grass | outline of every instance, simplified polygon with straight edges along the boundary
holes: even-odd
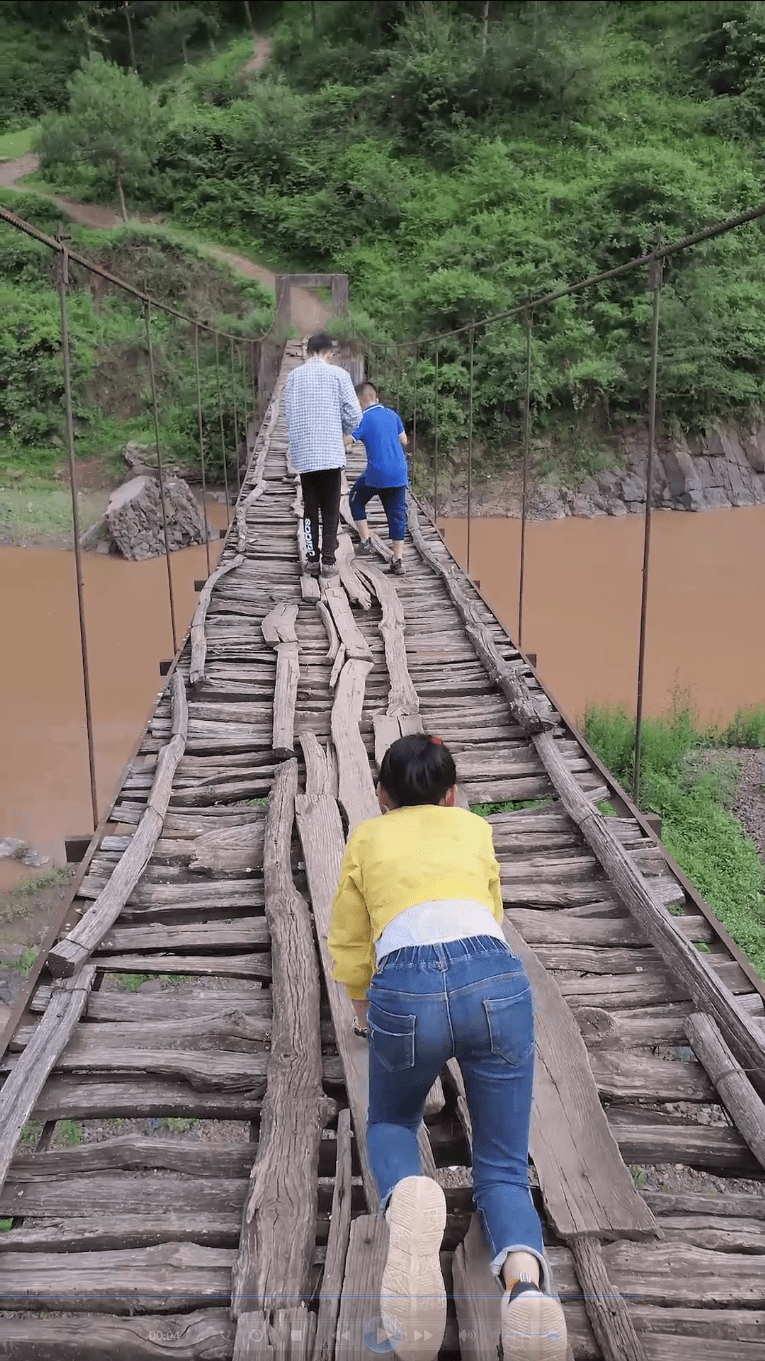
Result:
[[[72,530],[71,496],[68,488],[39,486],[11,487],[0,485],[0,540],[19,545],[32,540],[71,540]],[[98,520],[103,512],[106,496],[102,493],[79,493],[78,500],[80,526],[82,533]]]
[[[66,1119],[58,1122],[56,1129],[56,1138],[67,1147],[75,1147],[80,1145],[82,1141],[82,1126],[80,1120]]]
[[[147,982],[153,976],[148,974],[126,973],[115,973],[113,976],[123,989],[129,992],[136,992],[144,982]]]
[[[165,1117],[160,1119],[158,1127],[177,1132],[186,1132],[195,1126],[198,1122],[195,1118],[175,1117]]]
[[[13,1222],[11,1218],[0,1218],[0,1233],[10,1231],[12,1227]]]
[[[543,808],[551,804],[552,800],[545,798],[538,799],[470,804],[470,811],[482,817],[487,817],[502,813],[511,812],[527,809]]]
[[[34,907],[34,900],[39,893],[56,888],[61,888],[71,879],[73,871],[71,867],[64,867],[27,877],[0,896],[0,923],[7,922],[17,918],[30,916]]]
[[[263,808],[267,807],[269,802],[268,797],[261,797],[242,801],[240,806],[256,807]]]
[[[32,144],[37,131],[37,125],[32,125],[24,129],[0,133],[0,161],[14,160],[26,154],[32,150]]]
[[[21,1134],[20,1139],[21,1144],[27,1147],[35,1146],[39,1139],[41,1128],[40,1122],[32,1120],[26,1124]]]
[[[18,959],[7,963],[5,967],[12,969],[25,975],[28,975],[34,963],[37,956],[39,947],[30,945]]]
[[[723,747],[758,743],[765,746],[765,709],[755,708],[738,712],[727,726],[706,727],[699,720],[687,694],[677,693],[667,714],[644,723],[640,806],[661,816],[663,844],[691,880],[761,976],[765,979],[765,871],[754,842],[746,835],[731,811],[739,777],[736,761]],[[586,715],[585,732],[588,741],[621,783],[629,787],[632,781],[634,721],[623,708],[591,708]]]

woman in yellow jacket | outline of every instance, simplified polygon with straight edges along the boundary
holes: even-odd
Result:
[[[381,1316],[391,1344],[401,1361],[428,1361],[438,1354],[445,1328],[446,1300],[438,1257],[447,1216],[444,1195],[438,1183],[423,1175],[417,1137],[427,1092],[452,1056],[460,1062],[473,1124],[473,1187],[475,1201],[492,1256],[492,1270],[503,1284],[502,1339],[504,1361],[563,1361],[567,1351],[565,1320],[545,1263],[540,1225],[528,1185],[528,1147],[534,1056],[532,993],[523,966],[504,940],[499,873],[489,823],[455,805],[456,771],[451,754],[439,740],[419,734],[398,739],[388,750],[381,765],[378,799],[383,816],[359,825],[349,839],[334,904],[328,942],[336,978],[346,986],[360,1022],[369,1024],[368,1152],[391,1235],[381,1291]]]

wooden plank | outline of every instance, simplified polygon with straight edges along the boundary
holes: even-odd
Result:
[[[42,1309],[71,1312],[86,1310],[127,1314],[197,1309],[207,1304],[220,1306],[227,1303],[230,1295],[230,1277],[234,1254],[231,1250],[206,1248],[186,1242],[133,1250],[58,1254],[36,1253],[29,1262],[23,1253],[0,1252],[0,1277],[3,1282],[3,1301],[6,1309]]]
[[[590,1056],[591,1069],[601,1097],[613,1102],[630,1102],[634,1100],[708,1102],[715,1102],[715,1089],[700,1064],[659,1058],[606,1048],[595,1050]]]
[[[379,770],[384,756],[389,746],[401,736],[400,724],[398,718],[386,714],[378,713],[373,716],[373,723],[375,739],[375,760]]]
[[[192,1219],[196,1211],[200,1221],[208,1215],[241,1215],[247,1189],[246,1177],[233,1180],[216,1177],[201,1178],[177,1174],[156,1172],[149,1178],[142,1172],[131,1174],[120,1171],[57,1178],[54,1189],[42,1182],[14,1182],[9,1178],[0,1192],[2,1215],[23,1216],[25,1220],[37,1217],[83,1216],[142,1215],[151,1217],[177,1214]]]
[[[761,1174],[759,1164],[737,1131],[729,1127],[679,1123],[654,1123],[639,1118],[636,1108],[612,1106],[609,1111],[609,1123],[625,1162],[629,1164],[678,1164],[705,1169],[717,1175],[754,1176]]]
[[[243,1218],[240,1245],[232,1276],[232,1310],[236,1318],[253,1308],[271,1312],[275,1309],[292,1308],[306,1293],[313,1252],[318,1190],[318,1162],[321,1131],[335,1107],[324,1095],[321,1084],[320,989],[312,926],[307,904],[294,886],[289,863],[298,775],[296,759],[280,767],[271,794],[266,823],[264,875],[266,915],[273,943],[273,1030],[257,1155],[252,1171]]]
[[[524,965],[535,997],[537,1054],[530,1147],[548,1217],[559,1236],[617,1234],[640,1237],[656,1234],[654,1218],[636,1189],[603,1112],[584,1043],[572,1015],[556,984],[507,919],[503,929],[508,943]]]
[[[262,948],[267,949],[270,943],[270,935],[266,919],[252,916],[230,921],[197,923],[190,925],[135,925],[113,928],[103,939],[98,950],[131,952],[140,950],[245,949]]]
[[[219,955],[199,956],[180,954],[133,954],[98,955],[98,967],[109,972],[143,973],[151,974],[206,975],[224,977],[271,979],[271,958],[269,953],[263,952],[247,955],[241,954],[228,957]]]
[[[372,1349],[389,1351],[389,1346],[379,1315],[379,1296],[388,1243],[387,1226],[381,1216],[365,1215],[352,1220],[343,1290],[339,1312],[335,1345],[335,1356],[350,1361],[357,1361],[366,1333],[372,1343]]]
[[[619,917],[613,913],[606,917],[578,916],[575,911],[547,911],[519,908],[509,909],[510,919],[530,946],[566,944],[580,946],[638,946],[647,944],[645,936],[635,922],[627,916]],[[710,923],[699,915],[677,919],[688,938],[703,941],[714,940],[714,933]]]
[[[747,1075],[736,1062],[730,1049],[723,1039],[718,1024],[709,1016],[696,1013],[687,1018],[686,1029],[691,1046],[703,1065],[737,1128],[761,1166],[765,1171],[765,1105],[755,1091]]]
[[[647,1361],[642,1341],[636,1332],[623,1297],[614,1287],[609,1277],[600,1243],[589,1238],[575,1237],[570,1244],[577,1276],[581,1285],[586,1308],[592,1327],[594,1336],[602,1354],[603,1361]]]
[[[259,1120],[263,1085],[258,1092],[233,1090],[201,1091],[182,1079],[134,1078],[120,1081],[96,1080],[92,1078],[75,1078],[68,1075],[49,1077],[31,1117],[40,1122],[67,1119],[159,1118],[172,1117],[241,1121]]]
[[[695,1305],[724,1308],[729,1305],[762,1309],[765,1305],[765,1274],[760,1256],[712,1251],[676,1242],[636,1244],[624,1241],[604,1246],[603,1256],[609,1279],[617,1289],[629,1294],[638,1289],[642,1302],[670,1307]]]
[[[327,949],[327,939],[334,896],[339,878],[345,847],[345,840],[337,802],[331,792],[332,786],[328,760],[316,738],[311,734],[304,734],[301,739],[306,769],[306,793],[296,797],[297,824],[302,846],[321,959],[334,1027],[337,1047],[344,1069],[349,1105],[352,1113],[357,1152],[367,1203],[373,1209],[378,1203],[377,1191],[366,1151],[366,1127],[368,1080],[368,1051],[366,1041],[353,1034],[354,1011],[345,989],[332,978],[332,962]]]
[[[699,1341],[694,1338],[686,1338],[674,1335],[662,1336],[655,1334],[648,1334],[642,1338],[646,1361],[698,1361],[699,1353]],[[704,1361],[765,1361],[765,1343],[760,1341],[752,1342],[731,1341],[706,1338],[703,1345]]]
[[[392,716],[418,714],[420,707],[418,695],[409,673],[404,638],[405,620],[404,611],[392,578],[384,576],[377,568],[359,561],[356,568],[370,584],[381,604],[382,616],[378,626],[384,641],[386,664],[390,679],[390,688],[387,713]]]
[[[202,590],[192,620],[190,635],[191,656],[189,678],[191,687],[197,688],[204,681],[207,652],[206,619],[215,586],[224,576],[239,567],[244,561],[243,553],[238,553],[226,562],[220,564],[211,575]]]
[[[340,646],[340,640],[331,614],[324,601],[320,600],[317,603],[317,609],[324,624],[327,633],[328,643],[327,660],[334,662]]]
[[[167,1077],[181,1077],[199,1091],[231,1090],[263,1095],[268,1057],[263,1051],[240,1054],[233,1052],[194,1050],[131,1049],[121,1044],[110,1049],[103,1045],[91,1045],[85,1034],[71,1041],[55,1061],[55,1072],[101,1073],[133,1075],[143,1073]],[[3,1059],[0,1070],[14,1075],[21,1062],[14,1054]],[[338,1061],[330,1058],[324,1060],[325,1071],[339,1073]],[[31,1048],[31,1044],[24,1053],[24,1058]],[[3,1090],[9,1086],[9,1077]]]
[[[190,1314],[132,1317],[80,1314],[75,1318],[64,1316],[26,1315],[18,1317],[0,1314],[0,1354],[9,1361],[87,1361],[170,1361],[220,1361],[231,1356],[234,1342],[234,1326],[227,1309],[205,1308]]]
[[[715,971],[710,960],[689,942],[653,894],[651,886],[636,867],[622,845],[609,831],[608,819],[594,809],[556,752],[554,741],[548,732],[534,737],[535,745],[567,811],[578,825],[627,906],[667,965],[687,989],[700,1011],[710,1014],[720,1027],[725,1040],[742,1066],[751,1070],[753,1084],[761,1095],[765,1095],[765,1037]]]
[[[346,1108],[339,1114],[337,1134],[337,1160],[329,1232],[312,1361],[333,1361],[335,1353],[335,1338],[350,1235],[351,1213],[351,1179],[352,1175],[350,1110]]]
[[[747,1216],[765,1221],[765,1194],[694,1193],[690,1192],[666,1192],[644,1189],[641,1193],[655,1215],[706,1216],[717,1214],[727,1217],[743,1218]]]
[[[95,965],[89,964],[82,968],[77,977],[53,985],[48,1007],[21,1059],[12,1059],[13,1069],[0,1091],[0,1187],[4,1182],[21,1134],[34,1109],[51,1071],[61,1060],[61,1055],[83,1012],[95,975]],[[9,1062],[7,1055],[3,1066]]]
[[[352,659],[372,662],[372,653],[370,648],[353,617],[345,591],[337,578],[332,578],[322,585],[322,599],[331,613],[340,639],[346,650],[347,656]]]
[[[189,1050],[230,1050],[245,1053],[262,1051],[270,1041],[272,1029],[270,991],[263,991],[264,1001],[259,1009],[249,1008],[247,1012],[226,1008],[226,991],[215,994],[220,999],[218,1011],[200,1010],[192,1017],[162,1021],[100,1023],[89,1021],[78,1026],[71,1043],[77,1042],[78,1052],[92,1051],[95,1055],[106,1049],[122,1047],[159,1049],[174,1048]],[[11,1052],[18,1052],[24,1048],[34,1033],[33,1026],[21,1026],[17,1031],[10,1046]],[[331,1028],[325,1024],[321,1028],[322,1043],[332,1043]]]
[[[630,1308],[635,1327],[644,1336],[644,1344],[649,1347],[652,1334],[661,1334],[663,1339],[673,1335],[687,1339],[694,1338],[707,1340],[714,1339],[736,1341],[747,1343],[761,1342],[765,1336],[765,1313],[757,1310],[727,1308],[723,1310],[685,1307],[673,1307],[665,1308],[633,1299]],[[697,1359],[700,1352],[697,1346]]]
[[[117,865],[106,886],[92,905],[81,917],[76,925],[50,951],[47,958],[47,967],[52,974],[69,977],[80,967],[113,924],[130,896],[150,858],[161,832],[171,793],[173,776],[185,746],[188,722],[188,715],[184,681],[176,670],[171,679],[173,714],[171,739],[160,754],[146,808],[130,845]]]
[[[9,1176],[15,1183],[36,1182],[49,1183],[61,1177],[67,1178],[80,1174],[113,1171],[166,1170],[196,1177],[244,1179],[248,1177],[254,1158],[254,1146],[245,1140],[235,1142],[218,1140],[202,1143],[177,1138],[144,1136],[132,1133],[70,1148],[18,1154],[12,1162]]]
[[[103,989],[88,996],[87,1013],[89,1021],[103,1022],[130,1023],[136,1026],[147,1024],[179,1023],[185,1019],[199,1019],[200,1024],[224,1011],[237,1011],[256,1016],[271,1016],[271,1004],[268,992],[255,982],[228,987],[223,991],[202,981],[196,984],[186,984],[154,994],[120,992]],[[44,1011],[51,989],[40,987],[31,1000],[29,1009],[33,1012]]]
[[[331,724],[333,742],[337,753],[339,773],[339,799],[345,810],[351,831],[363,820],[376,816],[379,812],[375,790],[369,766],[369,760],[359,731],[364,695],[365,681],[370,669],[370,663],[358,660],[349,660],[344,665],[339,679],[332,709]]]
[[[295,626],[299,605],[291,602],[280,602],[265,617],[261,626],[265,641],[276,648],[277,662],[273,704],[273,728],[272,747],[277,755],[291,755],[294,745],[294,733],[295,711],[299,674],[299,649]]]

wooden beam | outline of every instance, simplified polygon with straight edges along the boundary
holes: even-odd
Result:
[[[287,756],[292,753],[294,746],[295,711],[299,678],[299,648],[295,627],[299,607],[296,602],[280,602],[266,616],[261,624],[264,640],[276,649],[277,662],[273,704],[273,725],[272,748],[277,756]]]
[[[730,1049],[723,1040],[719,1027],[711,1017],[694,1013],[686,1019],[686,1030],[690,1044],[709,1076],[734,1123],[761,1166],[765,1171],[765,1105],[754,1090],[748,1076],[736,1062]]]
[[[171,680],[172,702],[171,738],[159,755],[147,804],[135,834],[103,890],[73,928],[49,952],[47,962],[50,972],[58,976],[71,976],[98,945],[125,905],[148,863],[161,833],[172,790],[173,777],[185,747],[188,725],[188,712],[184,680],[176,669]]]
[[[346,1264],[351,1222],[351,1183],[352,1173],[350,1112],[347,1108],[340,1112],[337,1134],[337,1157],[329,1233],[312,1361],[334,1361],[336,1328]]]
[[[378,626],[384,641],[386,663],[390,680],[390,688],[387,712],[389,716],[416,715],[420,712],[419,698],[408,669],[404,637],[405,623],[404,611],[397,591],[390,577],[386,577],[375,567],[359,562],[356,566],[357,571],[367,580],[377,596],[382,609],[382,616]]]
[[[231,1357],[234,1343],[234,1326],[227,1309],[205,1308],[193,1313],[174,1315],[122,1317],[106,1314],[80,1314],[76,1317],[34,1315],[0,1316],[0,1354],[8,1361],[82,1361],[168,1361],[210,1361],[210,1357]]]
[[[344,665],[338,681],[331,717],[332,739],[337,753],[339,776],[339,799],[345,810],[351,831],[363,820],[376,816],[379,810],[367,754],[359,729],[361,719],[366,679],[372,667],[371,661],[349,660]]]
[[[232,1276],[232,1308],[235,1318],[252,1310],[295,1309],[299,1300],[304,1308],[313,1253],[318,1192],[318,1163],[321,1132],[335,1106],[325,1096],[321,1085],[320,988],[312,925],[307,905],[294,886],[289,863],[298,775],[296,759],[280,767],[272,790],[266,822],[265,851],[265,909],[272,940],[273,1029],[257,1156],[253,1167],[243,1217],[240,1245]],[[286,1356],[297,1354],[290,1345]]]
[[[83,1012],[95,975],[95,964],[86,964],[76,978],[54,984],[47,1009],[21,1059],[16,1061],[0,1092],[0,1187],[4,1183],[21,1134],[35,1107],[49,1075],[59,1059]]]

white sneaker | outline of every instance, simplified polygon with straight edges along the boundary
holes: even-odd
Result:
[[[443,1341],[446,1319],[446,1296],[439,1255],[446,1222],[446,1204],[443,1189],[431,1177],[413,1177],[404,1178],[393,1189],[386,1214],[389,1230],[389,1248],[382,1280],[380,1299],[382,1321],[398,1361],[434,1361]]]
[[[503,1298],[501,1307],[502,1329],[502,1361],[565,1361],[567,1353],[567,1333],[564,1314],[559,1300],[547,1294],[536,1284],[520,1281]]]

